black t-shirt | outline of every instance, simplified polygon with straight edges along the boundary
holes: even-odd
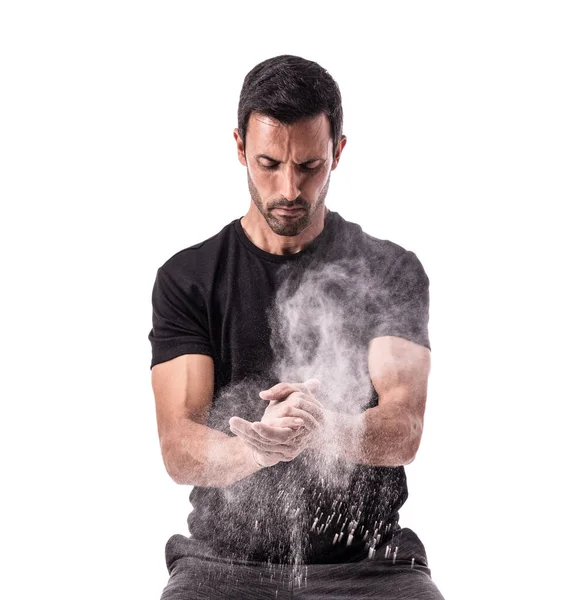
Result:
[[[236,415],[251,421],[260,420],[266,405],[257,393],[281,381],[298,382],[314,376],[322,382],[319,398],[328,409],[356,414],[376,405],[378,398],[367,372],[368,341],[378,336],[399,336],[428,347],[428,278],[416,255],[393,243],[370,236],[332,210],[327,213],[323,231],[303,251],[290,255],[274,255],[260,249],[249,240],[237,218],[210,239],[176,253],[158,269],[153,291],[153,326],[148,336],[152,346],[152,366],[184,354],[206,354],[214,359],[215,389],[208,425],[231,436],[227,419]],[[293,461],[280,463],[224,488],[194,486],[189,498],[194,508],[187,519],[191,537],[175,536],[168,541],[179,545],[181,553],[206,551],[229,559],[314,562],[355,561],[386,541],[397,523],[398,511],[408,497],[404,467],[374,467],[350,464],[307,450]]]

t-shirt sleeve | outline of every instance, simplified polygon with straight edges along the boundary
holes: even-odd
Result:
[[[182,282],[167,272],[164,267],[160,267],[157,272],[152,293],[152,328],[148,336],[152,349],[152,358],[150,368],[159,363],[167,361],[184,354],[202,354],[213,356],[204,303],[193,282]]]
[[[373,316],[373,324],[369,337],[394,336],[401,337],[426,347],[430,349],[428,330],[429,314],[429,279],[421,263],[415,254],[410,251],[404,251],[391,266],[387,274],[383,279],[379,301]]]

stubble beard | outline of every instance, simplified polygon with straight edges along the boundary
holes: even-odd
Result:
[[[300,196],[292,202],[290,202],[284,198],[270,202],[265,207],[263,203],[257,188],[251,179],[248,168],[247,175],[249,192],[254,203],[258,210],[262,215],[273,232],[279,235],[288,237],[297,236],[309,226],[314,217],[323,206],[327,195],[330,179],[330,174],[316,201],[313,206]],[[291,221],[284,218],[278,218],[272,211],[277,207],[290,208],[302,207],[306,212],[300,217]]]

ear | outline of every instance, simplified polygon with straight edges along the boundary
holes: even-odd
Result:
[[[331,171],[335,169],[337,166],[340,159],[341,154],[346,144],[347,140],[346,136],[342,135],[340,140],[339,141],[333,160]]]
[[[247,166],[243,141],[241,137],[237,128],[233,130],[233,135],[236,142],[238,157],[239,162],[244,166]]]

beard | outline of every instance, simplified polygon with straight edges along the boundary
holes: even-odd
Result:
[[[252,200],[259,211],[262,215],[273,232],[282,236],[296,236],[304,231],[324,204],[328,190],[330,179],[330,174],[315,203],[311,207],[310,203],[300,196],[291,202],[282,197],[282,198],[269,202],[264,207],[259,191],[251,179],[247,170],[248,187]],[[285,217],[280,218],[271,211],[277,208],[303,208],[305,212],[301,216],[291,220]]]

